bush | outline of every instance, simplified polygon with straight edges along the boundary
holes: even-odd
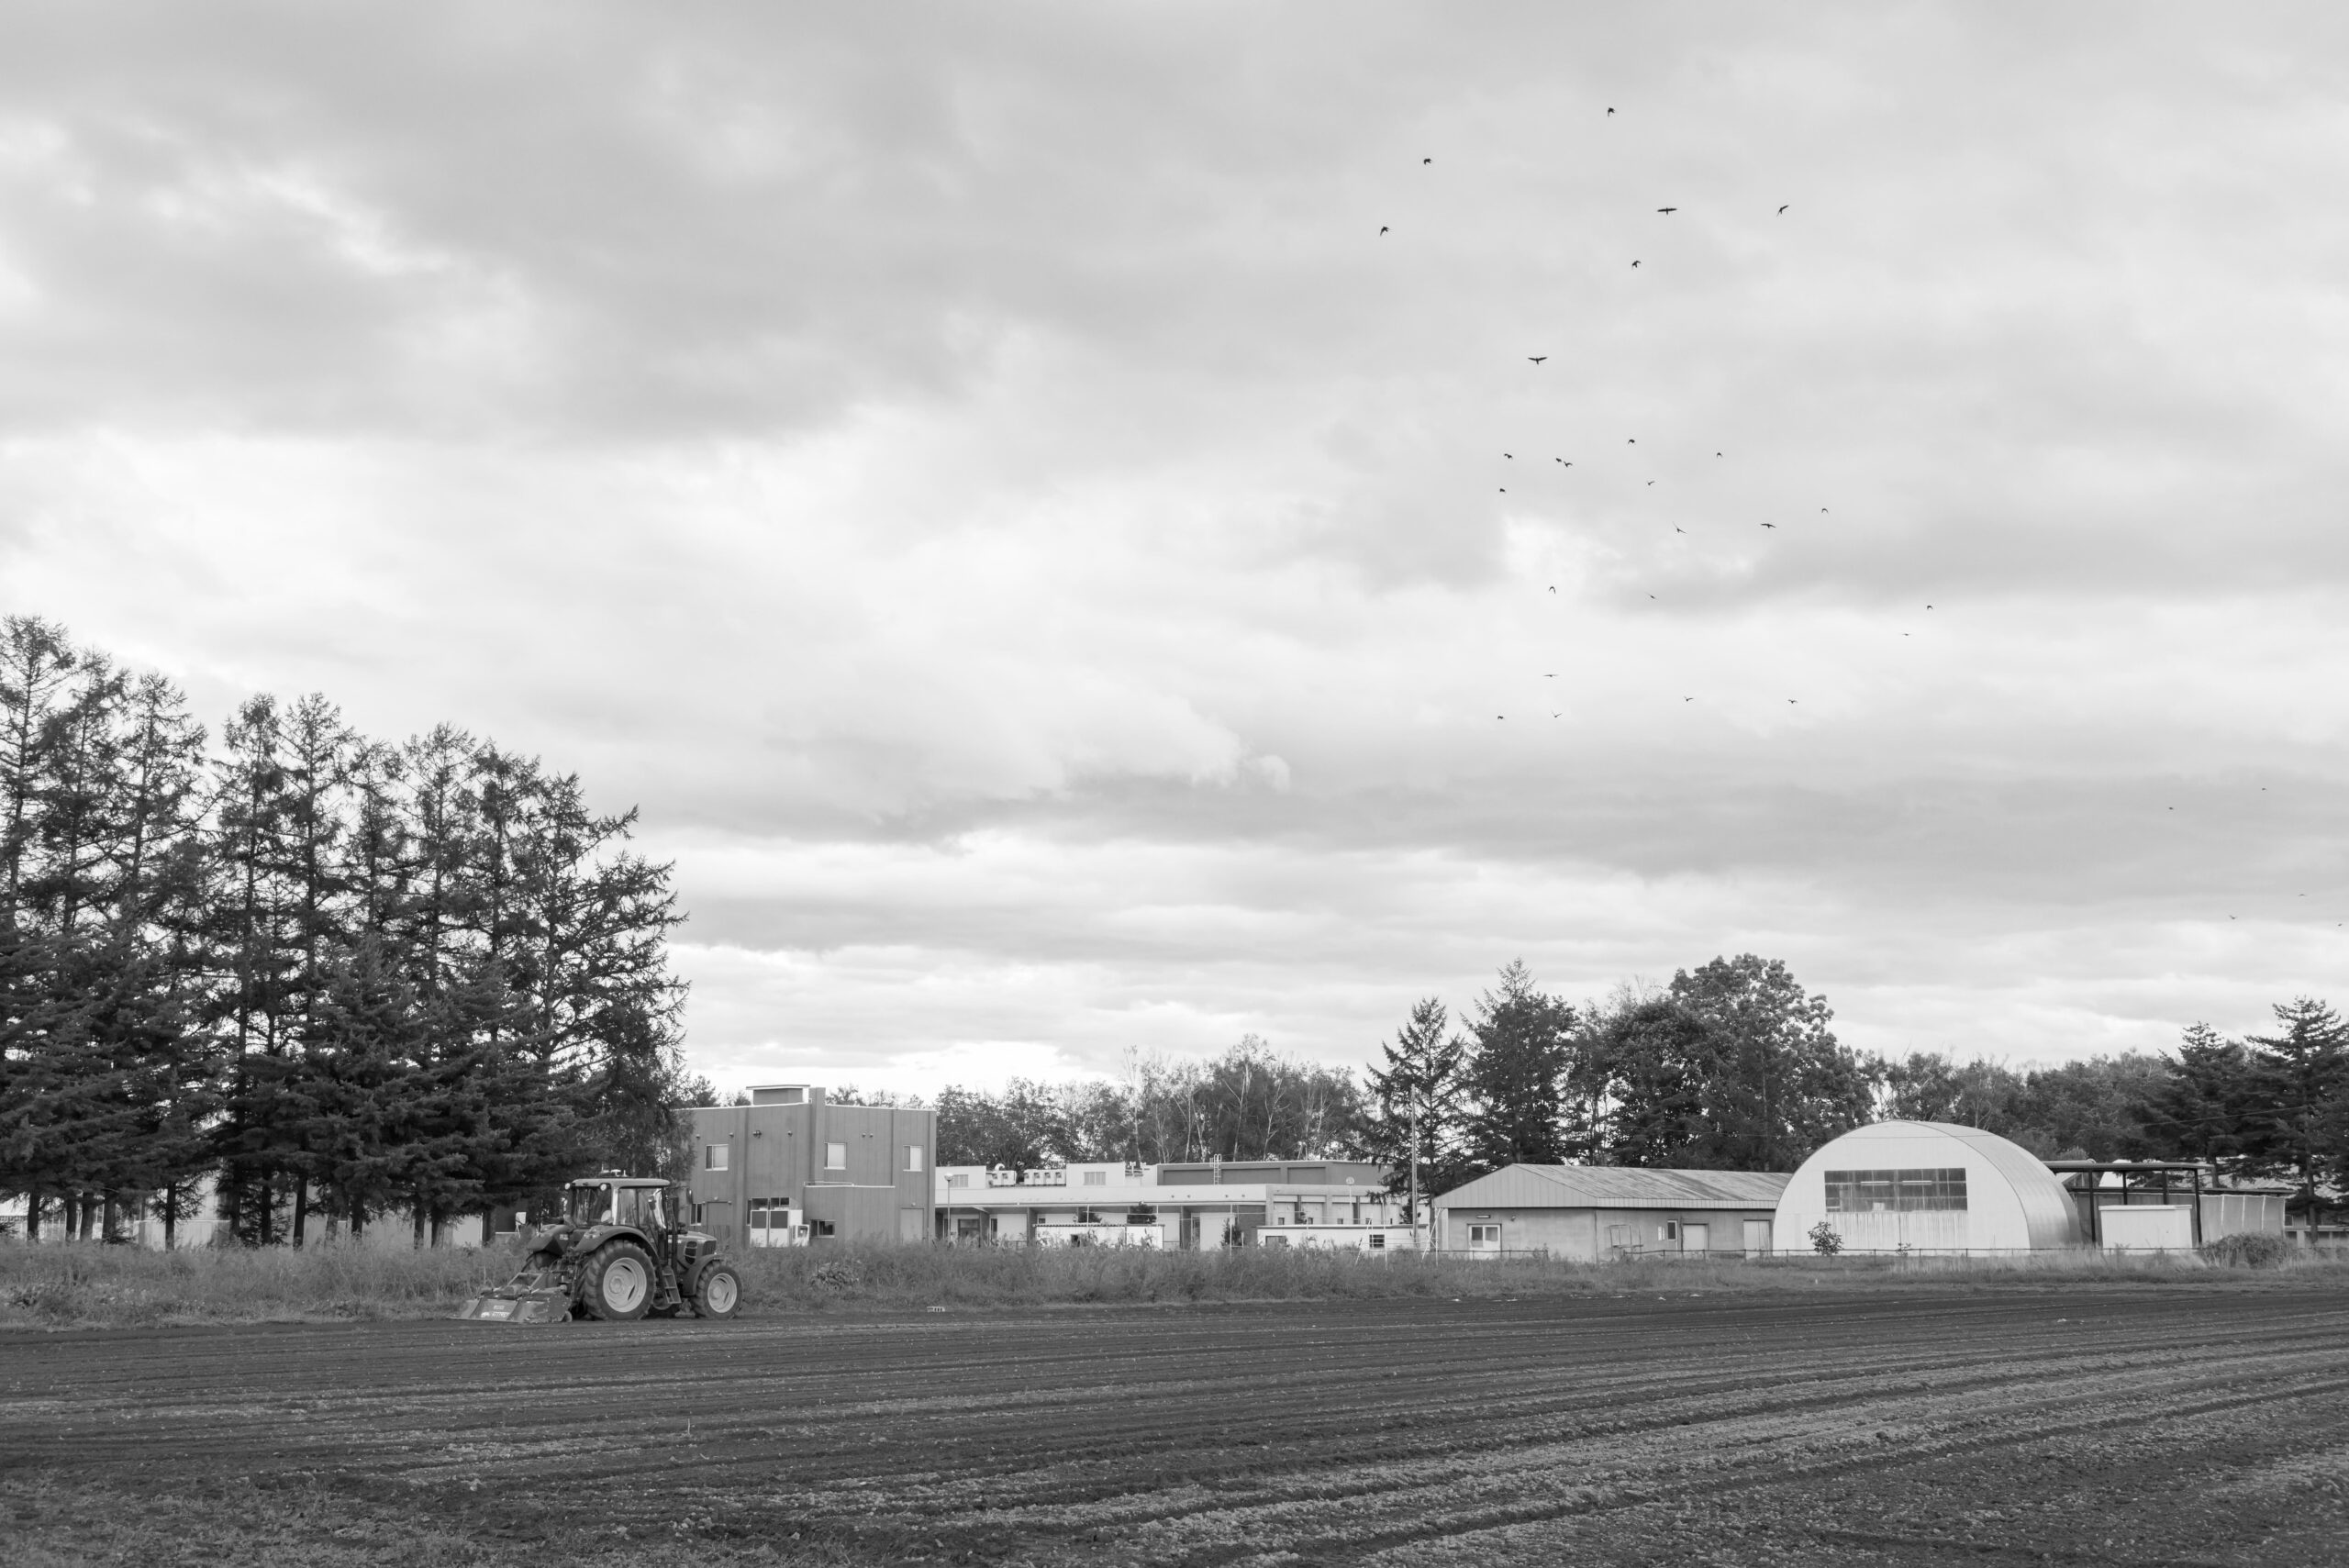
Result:
[[[1808,1234],[1815,1252],[1821,1256],[1835,1256],[1842,1251],[1843,1240],[1827,1220],[1822,1219],[1811,1228]]]
[[[2204,1246],[2200,1253],[2211,1262],[2225,1266],[2258,1268],[2280,1267],[2295,1256],[2299,1249],[2282,1236],[2261,1233],[2238,1233],[2223,1237]]]

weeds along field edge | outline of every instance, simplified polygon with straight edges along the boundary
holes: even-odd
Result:
[[[2332,1283],[2349,1287],[2349,1260],[2281,1249],[2254,1255],[2113,1254],[2083,1250],[1993,1258],[1656,1258],[1604,1263],[1401,1254],[1380,1258],[1328,1250],[1252,1248],[1192,1252],[1119,1248],[955,1248],[922,1243],[844,1244],[752,1251],[732,1259],[742,1278],[747,1313],[813,1313],[858,1308],[1011,1308],[1046,1306],[1417,1298],[1486,1299],[1822,1289],[1845,1292],[2012,1288],[2039,1283],[2151,1286],[2220,1280]],[[520,1249],[509,1244],[481,1251],[340,1245],[160,1251],[91,1243],[0,1243],[0,1329],[420,1318],[449,1315],[477,1287],[505,1280],[520,1263]]]

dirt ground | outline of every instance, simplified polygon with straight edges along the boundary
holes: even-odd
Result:
[[[0,1336],[0,1561],[36,1567],[101,1561],[224,1564],[1021,1562],[1041,1563],[2339,1564],[2349,1560],[2349,1297],[2285,1284],[2072,1287],[1807,1300],[1799,1295],[1031,1311],[520,1329],[439,1322]]]

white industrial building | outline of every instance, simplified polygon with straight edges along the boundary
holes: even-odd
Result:
[[[1251,1244],[1340,1247],[1372,1251],[1404,1251],[1412,1245],[1400,1198],[1387,1190],[1386,1170],[1375,1164],[1331,1161],[1205,1162],[1150,1165],[1112,1162],[1077,1162],[1023,1171],[974,1166],[941,1166],[934,1173],[938,1237],[959,1243],[1122,1245],[1185,1250]]]
[[[1811,1251],[1815,1229],[1824,1224],[1848,1252],[1997,1253],[2067,1248],[2082,1243],[2076,1200],[2047,1163],[2007,1139],[1976,1129],[1944,1123],[1886,1121],[1856,1129],[1831,1140],[1806,1160],[1787,1182],[1778,1203],[1774,1229],[1779,1252]],[[2132,1218],[2132,1227],[2159,1223]]]

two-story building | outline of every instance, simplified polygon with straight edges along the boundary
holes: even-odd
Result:
[[[690,1112],[693,1145],[688,1193],[695,1222],[732,1248],[791,1245],[833,1239],[922,1240],[932,1235],[931,1190],[937,1113],[923,1107],[850,1106],[828,1103],[823,1089],[805,1084],[771,1084],[751,1087],[748,1106],[695,1108]]]
[[[1399,1198],[1386,1191],[1387,1173],[1382,1165],[1332,1161],[1208,1162],[1147,1165],[1111,1162],[1080,1162],[1025,1171],[959,1165],[938,1170],[933,1191],[939,1238],[963,1243],[1119,1244],[1191,1249],[1260,1243],[1353,1247],[1369,1251],[1406,1250],[1412,1244]]]

